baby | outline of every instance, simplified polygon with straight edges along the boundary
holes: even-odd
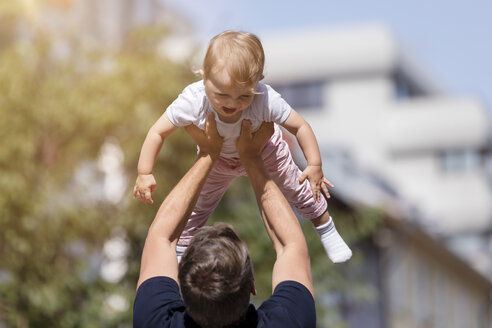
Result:
[[[197,229],[204,225],[234,178],[247,174],[236,151],[236,141],[240,133],[242,120],[250,120],[253,131],[258,129],[263,122],[275,122],[275,132],[262,151],[262,158],[269,175],[276,183],[289,201],[303,217],[311,221],[319,236],[329,258],[335,263],[347,261],[353,253],[338,233],[327,209],[327,203],[321,192],[330,197],[327,186],[334,187],[323,175],[321,158],[316,138],[309,124],[274,90],[269,86],[259,82],[263,79],[264,53],[260,40],[254,34],[236,31],[226,31],[216,36],[211,40],[200,72],[204,80],[190,84],[168,108],[149,131],[142,147],[138,165],[138,175],[134,191],[134,198],[138,197],[142,202],[154,203],[150,194],[156,189],[156,182],[152,172],[155,161],[165,139],[179,127],[184,127],[193,124],[203,130],[209,112],[214,113],[218,132],[223,139],[222,151],[207,179],[194,210],[178,242],[177,250],[178,258],[183,253]],[[303,172],[294,163],[288,145],[282,138],[282,133],[278,125],[282,126],[296,137],[307,161],[307,166]]]

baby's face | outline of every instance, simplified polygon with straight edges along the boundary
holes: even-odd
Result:
[[[212,106],[217,113],[221,121],[228,123],[232,123],[236,122],[240,119],[242,111],[251,105],[254,95],[251,91],[251,87],[244,87],[235,85],[229,75],[226,69],[214,69],[204,78],[205,91]]]

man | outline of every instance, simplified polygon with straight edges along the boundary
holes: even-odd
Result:
[[[187,132],[194,138],[200,148],[199,158],[163,202],[149,230],[142,256],[141,268],[134,308],[134,327],[315,327],[316,320],[310,263],[307,246],[298,221],[287,201],[276,185],[267,175],[260,157],[261,150],[273,132],[273,123],[264,123],[256,133],[252,135],[250,122],[244,120],[237,146],[241,161],[245,167],[254,190],[267,232],[273,243],[277,256],[272,273],[273,295],[256,310],[249,302],[250,291],[254,293],[253,271],[246,246],[229,225],[221,224],[202,228],[192,241],[178,266],[176,255],[176,243],[194,206],[206,179],[220,152],[221,144],[213,115],[208,115],[205,133],[193,126],[187,128]],[[181,288],[181,297],[177,281]]]

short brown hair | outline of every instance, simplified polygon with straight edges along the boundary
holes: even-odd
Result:
[[[249,306],[251,288],[253,283],[253,270],[246,244],[239,237],[230,225],[222,223],[218,223],[213,225],[200,228],[189,245],[180,262],[178,276],[181,292],[188,314],[199,324],[203,327],[225,327],[238,323],[243,320]]]
[[[248,87],[252,87],[264,78],[263,74],[265,57],[261,42],[257,36],[251,33],[230,30],[221,33],[212,38],[209,44],[207,52],[204,59],[203,70],[205,77],[209,74],[217,63],[223,63],[232,80],[237,84]]]

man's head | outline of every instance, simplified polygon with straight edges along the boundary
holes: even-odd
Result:
[[[263,73],[265,57],[262,45],[258,37],[250,33],[235,31],[226,31],[214,37],[210,42],[208,49],[204,59],[203,68],[203,75],[207,96],[213,107],[222,119],[236,121],[240,116],[240,112],[250,105],[256,92],[257,84],[263,77]]]
[[[183,256],[179,265],[179,282],[182,295],[187,311],[193,319],[203,327],[224,327],[241,321],[246,313],[249,305],[250,295],[253,284],[253,271],[247,247],[230,225],[221,223],[210,226],[202,227],[194,237]]]

